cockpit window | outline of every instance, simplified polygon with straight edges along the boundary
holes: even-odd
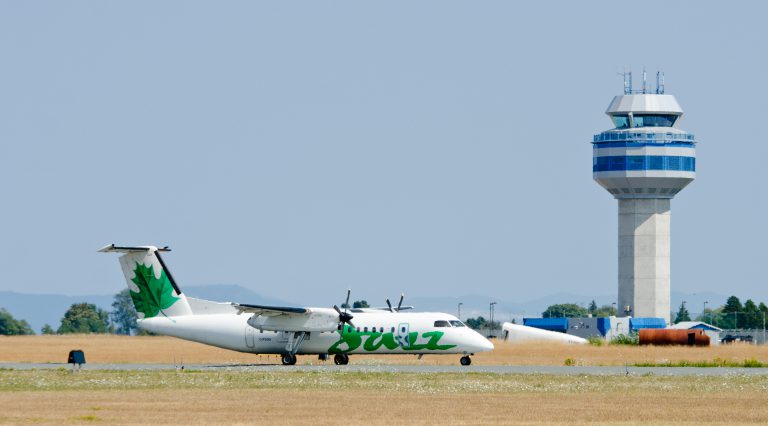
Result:
[[[451,320],[450,323],[455,327],[465,327],[465,324],[458,320]]]
[[[434,327],[449,327],[451,326],[449,322],[444,320],[438,320],[434,322]]]

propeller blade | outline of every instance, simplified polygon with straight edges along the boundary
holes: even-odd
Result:
[[[398,304],[397,311],[400,311],[401,306],[404,299],[404,293],[401,293],[400,299]]]
[[[350,297],[351,293],[351,289],[348,289],[348,291],[345,304],[345,312],[350,307],[349,302]]]
[[[387,304],[390,312],[394,312],[391,304],[389,299],[387,297],[386,302]]]
[[[337,305],[332,306],[337,312],[339,316],[339,323],[342,324],[350,324],[351,326],[351,320],[355,317],[347,312],[342,312]]]

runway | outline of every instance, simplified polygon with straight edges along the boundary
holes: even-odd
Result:
[[[609,366],[481,366],[387,365],[355,365],[337,366],[329,363],[325,365],[300,365],[290,366],[259,364],[187,364],[182,367],[187,370],[243,372],[261,373],[304,372],[342,373],[347,372],[370,373],[408,373],[412,374],[457,373],[477,373],[530,375],[536,374],[562,376],[569,375],[638,376],[648,375],[659,376],[768,376],[768,368],[692,367],[653,367]],[[82,370],[154,371],[171,370],[180,370],[182,366],[171,364],[153,364],[121,363],[119,364],[83,364]],[[0,363],[0,369],[29,370],[72,369],[71,365],[62,363]]]

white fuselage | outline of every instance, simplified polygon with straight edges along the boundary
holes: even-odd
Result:
[[[354,328],[347,326],[343,331],[339,330],[307,333],[296,354],[327,354],[331,353],[364,354],[470,354],[492,350],[494,345],[477,332],[463,325],[452,315],[441,313],[427,313],[377,311],[354,313]],[[294,337],[294,331],[262,331],[248,324],[249,314],[223,313],[209,313],[201,315],[173,316],[169,317],[159,316],[137,321],[140,327],[148,331],[242,352],[265,354],[283,354]],[[451,321],[461,326],[451,325]]]

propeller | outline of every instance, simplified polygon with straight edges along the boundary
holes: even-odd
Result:
[[[343,333],[345,327],[342,325],[347,324],[352,327],[354,327],[351,321],[354,316],[347,312],[349,305],[349,301],[351,293],[351,289],[348,289],[345,305],[344,303],[344,311],[342,312],[338,306],[334,305],[333,307],[339,315],[339,325]]]
[[[386,302],[387,304],[390,312],[395,312],[395,311],[399,312],[401,309],[402,304],[404,299],[404,293],[401,293],[400,299],[397,308],[393,309],[392,305],[389,299],[387,297]]]

